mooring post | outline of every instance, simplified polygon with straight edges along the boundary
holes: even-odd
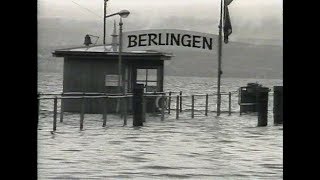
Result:
[[[107,116],[107,99],[109,98],[106,97],[102,99],[103,101],[103,108],[102,106],[103,110],[103,125],[101,126],[105,127],[106,126]]]
[[[268,122],[268,96],[269,88],[265,87],[261,87],[257,89],[256,96],[257,109],[258,115],[258,126],[267,126]]]
[[[127,100],[126,96],[124,97],[123,98],[123,102],[124,116],[124,126],[127,125]]]
[[[60,114],[60,122],[63,122],[64,108],[64,102],[62,101],[64,101],[62,97],[61,96],[60,103],[61,101]]]
[[[80,130],[84,129],[83,128],[84,115],[85,111],[85,99],[83,96],[81,99],[81,104],[80,119]]]
[[[282,124],[283,122],[283,86],[274,86],[274,90],[273,101],[273,112],[274,120],[274,124]]]
[[[162,94],[162,98],[161,109],[161,121],[165,120],[164,119],[165,111],[165,106],[164,101],[165,103],[165,98],[164,94]]]
[[[179,117],[179,95],[177,95],[176,102],[176,119],[180,118]]]
[[[144,85],[142,84],[136,84],[133,90],[133,101],[132,105],[133,111],[133,126],[143,126],[143,119],[145,118],[144,114],[143,105],[143,95]]]
[[[208,114],[208,94],[206,94],[205,107],[205,116],[209,115]]]
[[[231,92],[229,92],[228,96],[229,94],[229,115],[231,115]]]
[[[56,131],[57,117],[57,96],[55,96],[54,101],[54,110],[53,114],[54,112],[53,117],[53,131]]]
[[[179,105],[180,109],[180,112],[182,112],[182,91],[180,91],[179,95],[180,93],[180,107]]]
[[[168,114],[170,114],[171,108],[171,96],[172,92],[170,90],[169,94],[169,98],[168,102],[169,100],[168,105]]]
[[[194,118],[194,95],[190,96],[192,97],[192,104],[191,113],[191,117]]]

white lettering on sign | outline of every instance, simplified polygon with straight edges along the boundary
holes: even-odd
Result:
[[[166,46],[171,46],[191,48],[202,50],[216,51],[217,47],[218,40],[218,36],[213,34],[204,33],[192,31],[179,30],[173,29],[156,29],[152,30],[147,30],[135,31],[123,32],[123,45],[122,47],[124,51],[137,50],[146,50],[151,49],[148,47],[152,47],[153,49],[157,49],[157,47]]]

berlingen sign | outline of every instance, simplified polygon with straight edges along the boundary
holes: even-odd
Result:
[[[211,34],[192,31],[181,30],[173,29],[154,29],[150,30],[145,30],[135,31],[123,32],[123,46],[122,44],[123,51],[140,50],[146,50],[151,48],[156,51],[158,47],[169,46],[182,47],[186,48],[190,48],[209,51],[216,51],[218,42],[218,35]]]

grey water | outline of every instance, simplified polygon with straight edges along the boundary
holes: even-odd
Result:
[[[232,90],[232,116],[224,112],[219,118],[213,111],[216,107],[216,100],[213,96],[209,98],[209,111],[208,116],[204,115],[203,99],[197,97],[195,101],[196,106],[195,118],[191,119],[190,104],[191,100],[187,97],[183,99],[183,111],[180,115],[179,119],[175,119],[175,111],[165,115],[165,121],[160,121],[160,115],[148,114],[143,127],[139,128],[132,127],[132,116],[128,116],[128,125],[123,126],[123,120],[118,116],[113,114],[107,115],[107,127],[102,127],[102,114],[85,114],[84,131],[79,131],[79,114],[73,113],[64,113],[64,122],[57,122],[57,132],[52,133],[53,107],[52,100],[41,100],[38,127],[38,179],[269,179],[283,179],[283,125],[273,125],[272,102],[272,95],[269,96],[269,103],[268,126],[264,127],[257,127],[257,117],[251,114],[239,115],[239,109],[237,93],[235,93],[240,86],[244,86],[249,82],[257,82],[267,87],[282,85],[282,79],[256,79],[222,78],[222,91],[228,92]],[[166,76],[164,84],[165,91],[183,91],[183,94],[200,94],[216,92],[216,78]],[[44,93],[62,93],[62,75],[58,73],[38,73],[38,91]],[[228,96],[222,98],[222,110],[228,110]],[[174,107],[175,100],[171,103]]]

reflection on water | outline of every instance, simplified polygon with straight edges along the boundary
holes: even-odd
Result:
[[[123,178],[138,179],[177,179],[181,178],[198,179],[282,179],[283,170],[282,153],[283,133],[282,126],[273,126],[272,111],[269,111],[269,125],[265,127],[256,127],[258,117],[247,115],[239,116],[239,113],[235,113],[230,116],[223,114],[218,118],[214,112],[209,112],[207,117],[200,113],[196,118],[191,119],[190,112],[185,111],[180,114],[180,118],[176,121],[174,112],[165,115],[165,121],[160,121],[160,116],[147,115],[147,121],[142,128],[132,128],[132,116],[128,117],[128,126],[123,126],[123,121],[117,115],[108,115],[107,127],[102,128],[102,116],[97,114],[91,115],[85,114],[84,131],[79,131],[79,114],[65,113],[64,122],[57,124],[57,132],[51,134],[52,126],[52,101],[43,101],[40,108],[48,111],[41,111],[38,129],[38,179],[119,179]],[[215,78],[175,77],[166,77],[165,82],[166,90],[178,91],[182,90],[185,94],[200,93],[211,93],[215,91]],[[41,73],[39,77],[39,92],[61,92],[62,88],[61,74],[45,74]],[[254,82],[258,80],[230,79],[223,79],[222,89],[226,91],[233,91],[249,82]],[[278,80],[259,80],[264,86],[271,87],[275,85],[281,85],[282,81]],[[233,108],[238,108],[234,97]]]

